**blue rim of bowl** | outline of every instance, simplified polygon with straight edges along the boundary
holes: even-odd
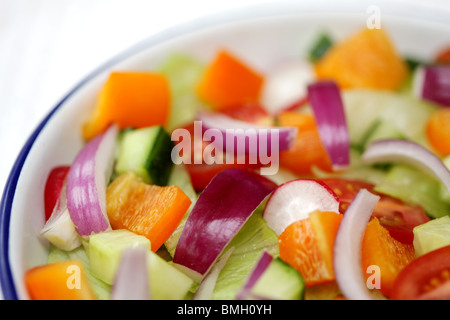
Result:
[[[87,83],[98,75],[124,60],[144,50],[178,37],[202,30],[208,27],[217,27],[223,24],[252,19],[300,13],[305,14],[312,13],[361,13],[363,9],[378,2],[392,4],[396,2],[394,8],[390,10],[389,15],[397,15],[406,4],[399,0],[385,1],[361,0],[356,8],[354,2],[345,0],[337,4],[319,0],[313,0],[300,3],[285,1],[248,5],[241,8],[234,8],[196,18],[159,32],[130,47],[109,60],[89,74],[70,90],[44,118],[32,133],[22,148],[13,165],[5,185],[0,205],[0,290],[5,300],[17,300],[18,296],[13,277],[9,257],[9,234],[11,211],[20,174],[32,146],[42,130],[57,110],[61,108],[68,99]],[[419,17],[413,14],[414,18],[424,18],[429,21],[430,8],[423,7]],[[436,22],[447,24],[446,18],[450,12],[449,9],[438,17],[434,16]],[[324,11],[324,4],[328,5],[328,10]],[[431,13],[436,13],[435,8],[431,8]]]

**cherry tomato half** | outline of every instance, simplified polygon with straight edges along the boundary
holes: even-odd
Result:
[[[378,193],[374,189],[374,185],[363,181],[342,179],[340,178],[327,178],[322,180],[340,197],[340,212],[344,213],[360,189],[364,188],[370,192],[380,196],[380,200],[375,208],[372,216],[379,218],[380,222],[389,232],[393,238],[403,243],[412,244],[414,235],[413,228],[430,220],[421,207],[409,204],[390,196]]]
[[[44,196],[45,214],[46,222],[50,217],[62,190],[64,183],[66,177],[71,166],[59,166],[52,169],[48,175],[44,191]]]
[[[391,298],[397,300],[450,300],[450,246],[446,246],[430,252],[415,259],[400,272],[394,283]]]

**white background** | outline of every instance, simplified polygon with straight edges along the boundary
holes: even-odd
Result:
[[[102,63],[139,41],[171,26],[213,13],[259,3],[276,2],[276,0],[83,0],[0,0],[0,194],[16,157],[30,134],[43,118],[77,82]],[[435,0],[426,4],[448,5],[450,0]],[[330,1],[334,6],[338,2]]]
[[[255,0],[134,0],[0,0],[0,192],[2,191],[10,170],[21,148],[33,130],[56,103],[80,80],[98,66],[130,46],[143,39],[167,28],[205,15],[221,11],[268,1]]]

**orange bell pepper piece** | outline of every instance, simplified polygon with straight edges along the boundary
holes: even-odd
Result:
[[[169,116],[170,108],[170,93],[168,81],[163,75],[145,72],[112,72],[100,92],[98,98],[97,103],[90,117],[84,125],[82,129],[83,136],[87,141],[102,132],[112,123],[117,124],[120,129],[129,127],[140,128],[155,125],[165,125]]]
[[[280,254],[280,258],[298,271],[303,276],[307,287],[331,282],[335,280],[333,268],[333,250],[335,237],[339,226],[342,219],[342,215],[334,212],[324,212],[316,211],[311,213],[308,218],[294,222],[285,229],[278,239]]]
[[[24,277],[26,287],[28,291],[29,295],[32,300],[94,300],[96,299],[86,275],[83,263],[74,259],[69,261],[59,262],[38,266],[31,269],[26,272]]]
[[[242,61],[225,50],[221,50],[217,55],[213,61],[208,67],[198,85],[197,92],[200,98],[206,103],[219,110],[235,107],[237,105],[241,105],[257,103],[264,80],[263,76]]]
[[[374,218],[367,224],[362,246],[362,264],[366,279],[374,274],[367,271],[369,266],[377,266],[379,269],[380,290],[385,296],[389,297],[395,280],[401,270],[415,258],[415,252],[412,244],[405,244],[398,241],[391,237],[388,230],[381,225],[378,218]]]
[[[149,185],[143,182],[133,172],[129,172],[121,175],[114,180],[107,188],[107,212],[113,229],[126,229],[146,237],[150,240],[152,252],[156,252],[174,231],[191,204],[189,197],[176,185],[162,187],[155,185]]]
[[[349,88],[367,88],[393,90],[398,89],[406,79],[408,72],[408,68],[406,63],[396,51],[386,32],[382,29],[370,29],[364,28],[362,31],[340,43],[338,43],[330,48],[315,65],[316,76],[320,79],[331,79],[337,82],[340,87],[344,89]]]
[[[439,154],[444,155],[450,155],[450,109],[446,108],[440,108],[432,113],[429,118],[426,125],[426,135],[428,140],[431,145]]]
[[[280,165],[285,168],[290,170],[295,173],[301,175],[312,173],[312,167],[316,166],[321,169],[327,171],[331,171],[331,162],[327,152],[322,143],[314,117],[309,114],[305,114],[294,111],[287,111],[280,114],[278,118],[279,125],[285,127],[294,127],[298,128],[297,136],[293,144],[289,150],[280,153]]]

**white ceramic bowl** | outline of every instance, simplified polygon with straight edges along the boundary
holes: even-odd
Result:
[[[79,129],[94,104],[97,92],[111,70],[148,70],[157,66],[171,52],[183,52],[192,54],[206,61],[210,59],[219,47],[227,47],[262,71],[287,58],[305,54],[315,37],[324,30],[338,40],[365,26],[371,12],[368,8],[375,3],[381,14],[381,23],[388,31],[398,49],[403,53],[422,59],[427,59],[444,45],[450,44],[450,10],[423,6],[402,1],[363,1],[345,2],[315,0],[298,3],[281,3],[259,6],[242,12],[234,11],[209,17],[168,30],[137,45],[99,68],[85,78],[53,109],[32,134],[20,153],[7,181],[1,204],[0,237],[0,280],[5,299],[28,299],[23,280],[23,273],[31,267],[45,262],[47,254],[47,245],[38,239],[37,234],[44,222],[43,188],[47,174],[53,166],[71,162],[83,144]]]

